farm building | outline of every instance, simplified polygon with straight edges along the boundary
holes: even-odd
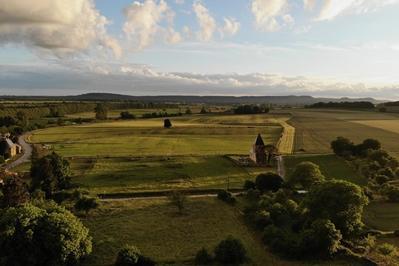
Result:
[[[13,143],[13,142],[10,138],[6,137],[2,137],[0,140],[0,155],[4,156],[4,158],[8,159],[13,157],[22,152],[22,148],[20,145]]]
[[[266,147],[265,145],[262,137],[259,133],[250,151],[250,159],[259,165],[262,165],[267,163]]]

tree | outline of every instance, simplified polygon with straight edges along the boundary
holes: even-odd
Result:
[[[42,189],[46,193],[46,197],[50,198],[53,192],[57,190],[65,189],[69,186],[70,178],[70,166],[69,162],[55,152],[40,159],[32,161],[31,172],[31,176],[32,180],[31,184],[33,189]]]
[[[186,201],[187,201],[187,197],[182,192],[178,191],[173,191],[169,196],[170,203],[175,206],[177,207],[179,213],[182,214],[185,207]]]
[[[1,188],[3,195],[3,200],[2,198],[3,203],[2,205],[6,207],[13,207],[18,206],[25,203],[29,201],[30,196],[29,195],[28,189],[28,185],[24,182],[17,176],[10,176],[5,179],[4,183],[1,187]]]
[[[220,242],[216,248],[215,249],[215,260],[221,264],[224,265],[236,265],[244,263],[247,259],[246,254],[247,253],[245,248],[240,240],[236,239],[231,236],[228,237],[228,238]]]
[[[270,172],[269,173],[263,174],[258,175],[256,179],[256,186],[259,190],[264,192],[267,191],[277,192],[282,186],[284,182],[283,178],[277,174]]]
[[[341,156],[345,155],[352,152],[354,149],[354,144],[349,139],[342,137],[338,137],[337,139],[331,142],[331,147],[336,155]]]
[[[100,103],[96,105],[95,109],[96,119],[101,120],[106,120],[108,117],[108,108],[105,104],[101,103]]]
[[[311,187],[313,185],[320,182],[324,181],[325,179],[324,175],[321,172],[319,166],[311,162],[302,162],[297,165],[292,173],[289,178],[289,183],[293,185],[297,185],[298,184],[302,186],[303,188],[307,189]]]
[[[70,212],[59,206],[53,205],[43,209],[28,204],[15,208],[10,208],[0,211],[0,261],[7,265],[12,265],[21,266],[26,265],[35,266],[74,265],[83,257],[91,253],[92,249],[92,244],[88,229]]]
[[[329,220],[319,220],[314,221],[311,225],[310,229],[305,230],[302,238],[301,245],[308,256],[316,257],[330,257],[337,252],[340,246],[340,242],[342,238],[340,231],[336,229],[334,224]]]
[[[185,114],[190,115],[192,114],[192,110],[189,108],[187,108],[185,112]]]
[[[172,127],[172,123],[171,123],[170,119],[165,119],[164,122],[164,128],[171,128]]]
[[[125,247],[118,252],[117,258],[115,264],[115,266],[152,266],[156,263],[149,258],[142,255],[140,250],[137,247],[129,245],[126,245]]]
[[[201,114],[206,114],[208,112],[204,106],[202,106],[200,113]]]
[[[360,187],[352,183],[345,181],[332,180],[317,184],[311,188],[304,202],[309,211],[308,213],[311,221],[318,219],[323,219],[330,220],[338,230],[340,230],[344,237],[350,236],[357,233],[363,226],[361,219],[364,206],[368,203],[368,199]]]
[[[364,140],[362,144],[361,144],[363,148],[363,149],[367,150],[371,149],[369,150],[380,150],[381,148],[381,144],[378,140],[372,139],[368,139]]]

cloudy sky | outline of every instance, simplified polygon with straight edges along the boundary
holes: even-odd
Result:
[[[174,94],[197,95],[285,95],[344,96],[357,97],[370,96],[383,99],[399,99],[399,0],[58,0],[0,0],[0,95],[66,95],[90,92],[109,92],[136,95],[167,95]]]

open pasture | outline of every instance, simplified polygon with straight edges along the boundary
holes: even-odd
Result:
[[[364,223],[374,229],[386,231],[392,231],[399,230],[399,203],[379,202],[371,202],[365,209],[364,213],[363,218]]]
[[[327,178],[331,178],[344,180],[352,182],[359,185],[367,185],[367,180],[353,169],[345,160],[334,155],[326,154],[328,155],[300,155],[284,156],[284,162],[286,169],[287,177],[293,172],[296,165],[300,163],[305,161],[309,161],[316,164],[320,166],[321,171]]]
[[[75,159],[71,160],[74,177],[74,182],[89,189],[94,193],[111,193],[164,190],[173,189],[191,189],[222,188],[226,189],[229,182],[229,188],[242,188],[244,181],[248,179],[255,179],[256,175],[265,171],[268,169],[256,167],[241,167],[234,164],[230,159],[220,156],[176,156],[172,157],[155,157],[133,158],[89,158]]]
[[[52,146],[56,152],[68,157],[79,156],[119,157],[124,156],[162,156],[185,155],[212,155],[235,154],[247,154],[257,134],[262,134],[266,143],[276,144],[281,134],[282,129],[279,124],[272,123],[266,118],[258,119],[253,116],[240,116],[239,118],[225,119],[221,116],[195,116],[172,119],[173,129],[163,129],[163,119],[156,119],[108,122],[77,126],[51,128],[34,132],[31,139],[33,143],[48,144]],[[222,120],[233,124],[227,125],[218,122]],[[247,124],[256,122],[258,124]]]
[[[398,119],[398,115],[394,114],[360,111],[325,110],[315,109],[300,109],[292,111],[292,119],[288,122],[296,128],[295,145],[295,151],[307,153],[327,153],[331,152],[330,145],[331,141],[340,136],[346,137],[355,142],[360,142],[367,138],[374,138],[380,140],[385,150],[392,152],[399,152],[399,141],[398,143],[399,134],[383,129],[361,123],[359,121],[377,120],[394,121]]]

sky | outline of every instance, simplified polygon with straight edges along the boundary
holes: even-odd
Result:
[[[332,97],[372,97],[380,99],[399,99],[399,0],[58,0],[0,0],[0,95],[73,95],[90,92],[120,93],[134,95],[305,95]]]

